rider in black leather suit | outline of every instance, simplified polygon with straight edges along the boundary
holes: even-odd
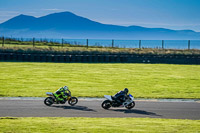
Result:
[[[119,91],[118,93],[114,95],[113,99],[119,104],[121,105],[126,99],[128,95],[128,91],[129,91],[126,87],[123,91]]]

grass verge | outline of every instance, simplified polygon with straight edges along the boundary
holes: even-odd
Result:
[[[45,92],[53,92],[57,90],[60,86],[68,85],[74,96],[85,97],[103,97],[103,95],[112,95],[125,88],[125,87],[129,88],[131,94],[138,98],[200,98],[200,65],[180,65],[158,64],[96,64],[74,63],[30,63],[22,62],[24,63],[10,62],[0,62],[0,96],[7,97],[16,97],[20,96],[27,97],[46,97]]]
[[[188,120],[166,119],[143,118],[65,118],[51,117],[49,118],[45,117],[41,118],[37,117],[31,118],[32,117],[24,118],[0,117],[0,132],[5,133],[11,132],[13,133],[36,132],[48,132],[52,133],[59,132],[76,132],[80,133],[85,132],[93,132],[91,133],[97,132],[106,133],[110,132],[114,133],[129,132],[138,132],[142,133],[151,132],[161,133],[166,132],[189,133],[193,132],[195,133],[199,133],[200,131],[200,120]]]
[[[196,49],[187,50],[173,49],[165,49],[147,48],[140,48],[142,49],[136,48],[120,48],[102,47],[89,47],[89,48],[78,46],[63,47],[51,46],[51,47],[43,45],[41,46],[34,47],[27,45],[11,45],[5,44],[5,46],[4,47],[0,47],[0,52],[3,53],[16,53],[41,54],[79,54],[83,55],[88,54],[92,55],[101,54],[105,55],[108,54],[139,54],[158,55],[200,55],[200,50]]]

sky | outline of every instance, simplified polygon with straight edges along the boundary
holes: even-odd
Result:
[[[74,13],[79,16],[85,17],[94,21],[100,22],[106,24],[110,24],[128,26],[134,25],[146,27],[151,28],[165,28],[177,30],[181,30],[188,29],[200,32],[200,0],[0,0],[0,24],[16,16],[21,14],[33,16],[38,17],[44,16],[51,13],[68,11]]]

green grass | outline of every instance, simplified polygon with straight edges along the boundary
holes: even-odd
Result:
[[[126,87],[129,88],[130,92],[137,98],[200,98],[200,65],[180,65],[158,64],[101,64],[67,63],[30,63],[4,62],[0,62],[0,96],[7,97],[16,97],[20,96],[27,97],[45,97],[45,92],[52,92],[56,91],[59,87],[63,86],[68,85],[74,96],[85,97],[103,97],[103,95],[112,95]]]
[[[41,118],[37,117],[33,118],[30,117],[26,118],[12,118],[0,117],[0,132],[3,133],[8,133],[12,132],[13,133],[36,132],[47,132],[51,133],[66,132],[74,132],[81,133],[85,132],[89,133],[93,133],[97,132],[102,133],[117,133],[128,132],[145,133],[149,132],[158,133],[175,133],[173,132],[182,133],[199,133],[200,131],[200,120],[186,120],[168,119],[164,119],[142,118],[60,118],[56,117],[46,118],[45,117]]]
[[[29,40],[21,38],[5,38],[4,44],[2,44],[3,42],[2,37],[0,37],[0,52],[12,52],[17,53],[19,52],[24,53],[28,53],[32,52],[37,53],[47,53],[72,54],[122,54],[142,54],[167,55],[181,54],[182,55],[200,55],[200,50],[198,49],[189,49],[191,50],[185,49],[170,49],[150,48],[120,48],[116,47],[112,48],[111,47],[95,46],[89,46],[87,49],[86,44],[79,44],[78,42],[74,41],[73,45],[68,42],[64,41],[63,46],[61,43],[57,42],[52,42],[56,40],[52,40],[54,39],[48,41],[47,39],[43,39],[35,41],[34,46],[33,48],[33,40],[30,38]]]
[[[158,55],[200,55],[200,50],[196,49],[187,50],[171,49],[165,49],[147,48],[140,48],[142,49],[136,48],[116,48],[106,47],[90,46],[89,48],[81,46],[72,45],[63,47],[59,46],[55,46],[41,45],[33,47],[32,45],[10,44],[5,44],[4,47],[1,47],[0,45],[0,52],[5,53],[27,53],[29,54],[34,53],[47,54],[45,53],[52,54],[82,54],[80,55],[89,54],[132,54],[139,54]]]

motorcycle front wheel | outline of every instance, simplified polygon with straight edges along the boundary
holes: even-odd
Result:
[[[124,106],[128,109],[132,109],[135,105],[135,102],[133,100],[133,102],[126,106]]]
[[[44,101],[44,103],[45,105],[50,106],[54,103],[54,99],[51,97],[47,97]]]
[[[108,109],[112,106],[111,103],[112,105],[111,101],[107,100],[106,100],[102,103],[101,107],[102,105],[102,108],[107,109]]]
[[[68,104],[72,106],[73,106],[78,103],[78,99],[76,97],[72,97],[68,100]]]

